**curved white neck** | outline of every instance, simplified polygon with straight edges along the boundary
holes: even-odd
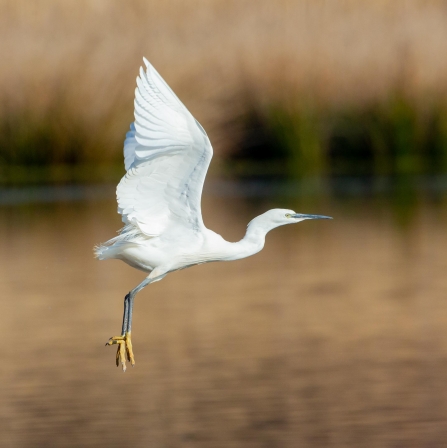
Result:
[[[265,237],[268,232],[274,228],[264,222],[255,218],[248,225],[244,238],[238,242],[234,243],[229,243],[228,252],[223,259],[226,260],[235,260],[244,258],[255,254],[263,249],[265,242]]]

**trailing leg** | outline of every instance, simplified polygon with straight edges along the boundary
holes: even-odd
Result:
[[[124,303],[124,309],[123,316],[122,331],[120,336],[111,337],[105,345],[118,345],[117,349],[116,358],[116,365],[119,366],[121,362],[123,371],[126,371],[126,364],[125,360],[127,354],[127,358],[133,367],[135,364],[135,362],[133,354],[130,333],[127,331],[129,319],[130,299],[130,292],[125,296]]]
[[[116,357],[116,364],[118,367],[121,363],[124,373],[126,370],[126,357],[133,367],[135,362],[132,346],[131,337],[131,332],[133,308],[135,295],[152,281],[151,279],[147,278],[144,281],[126,295],[124,301],[124,307],[122,329],[121,335],[110,338],[106,345],[118,345]]]

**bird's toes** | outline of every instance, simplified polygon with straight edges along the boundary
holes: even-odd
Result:
[[[126,364],[126,357],[133,367],[135,365],[134,354],[133,356],[132,346],[130,338],[130,333],[128,333],[124,336],[118,336],[112,337],[106,342],[105,346],[114,345],[118,345],[116,356],[116,364],[118,368],[120,363],[124,372],[127,370]]]

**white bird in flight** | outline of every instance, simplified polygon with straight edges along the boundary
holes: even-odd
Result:
[[[213,153],[212,146],[204,129],[191,114],[149,62],[143,58],[147,70],[140,69],[135,92],[134,111],[135,120],[131,125],[124,142],[125,175],[117,186],[118,210],[125,224],[118,236],[94,248],[97,259],[120,259],[133,267],[148,273],[147,277],[125,296],[122,330],[121,335],[110,338],[106,345],[118,345],[116,364],[126,371],[126,357],[133,367],[135,363],[131,340],[132,313],[135,295],[149,284],[163,279],[168,273],[207,262],[237,260],[257,253],[264,247],[266,233],[281,225],[297,223],[307,219],[332,219],[326,216],[301,214],[288,209],[272,209],[253,219],[248,225],[244,238],[238,242],[228,242],[204,225],[201,212],[201,195],[205,178]]]

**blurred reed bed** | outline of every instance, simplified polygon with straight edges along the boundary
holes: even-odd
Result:
[[[252,177],[285,177],[289,179],[324,176],[373,176],[390,177],[410,175],[441,175],[447,173],[447,110],[443,104],[431,104],[427,110],[398,95],[385,102],[349,108],[315,110],[297,107],[293,109],[280,104],[256,107],[246,113],[241,125],[239,150],[229,155],[231,167],[238,175]]]
[[[161,2],[137,0],[122,2],[116,0],[14,1],[0,0],[0,46],[2,57],[0,69],[0,183],[88,181],[115,179],[122,173],[121,143],[132,117],[134,80],[143,55],[150,60],[209,133],[218,159],[225,160],[233,173],[268,172],[295,177],[352,174],[446,173],[447,168],[447,119],[446,112],[447,68],[447,2],[439,0],[408,0],[359,2],[352,0],[254,1],[203,0],[187,2],[168,0]],[[224,164],[215,164],[213,169],[218,170]]]

